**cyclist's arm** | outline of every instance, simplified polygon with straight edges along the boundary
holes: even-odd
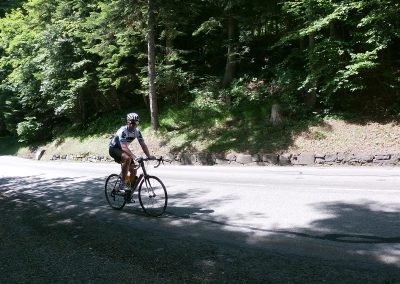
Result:
[[[154,156],[151,156],[148,148],[146,144],[143,140],[139,140],[139,144],[140,144],[143,151],[145,153],[148,158],[152,157]]]

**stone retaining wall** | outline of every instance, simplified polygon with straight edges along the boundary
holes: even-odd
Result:
[[[306,165],[310,166],[317,165],[368,165],[391,166],[400,165],[400,154],[374,154],[337,153],[319,154],[310,153],[292,154],[251,154],[235,153],[225,154],[203,153],[181,153],[177,154],[169,154],[164,157],[172,162],[172,164],[189,165],[240,165],[257,166],[278,165],[282,166],[295,165]],[[86,153],[79,155],[53,155],[50,160],[64,160],[90,162],[114,162],[111,157],[95,156]]]

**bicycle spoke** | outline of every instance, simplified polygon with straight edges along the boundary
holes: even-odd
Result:
[[[154,176],[147,175],[144,163],[145,161],[154,160],[158,162],[155,168],[165,161],[162,157],[156,159],[152,158],[141,158],[141,157],[135,160],[140,164],[136,168],[141,168],[143,173],[139,177],[135,185],[132,189],[132,193],[137,189],[140,204],[147,215],[154,216],[160,216],[165,212],[167,205],[167,200],[168,200],[166,188],[160,179]],[[105,193],[108,204],[115,209],[122,209],[129,200],[125,191],[121,192],[119,189],[122,182],[121,175],[113,174],[107,178],[105,185]]]
[[[126,203],[125,199],[124,194],[120,194],[118,191],[119,186],[122,181],[119,175],[115,174],[111,174],[107,179],[105,185],[105,192],[106,198],[110,206],[114,209],[122,209]]]
[[[153,216],[159,216],[163,214],[166,208],[167,204],[167,193],[164,185],[161,180],[156,177],[150,176],[152,177],[146,177],[144,182],[141,185],[139,191],[139,200],[142,207],[146,214]]]

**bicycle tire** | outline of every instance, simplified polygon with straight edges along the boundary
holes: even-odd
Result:
[[[116,187],[117,189],[120,185],[122,181],[120,175],[116,174],[111,174],[107,179],[105,183],[105,195],[108,203],[113,209],[118,210],[122,209],[125,205],[126,203],[125,196],[116,192]]]
[[[145,213],[150,216],[156,217],[161,216],[165,212],[167,205],[168,201],[168,197],[167,192],[165,186],[160,179],[154,176],[147,176],[143,178],[139,186],[138,195],[140,204]]]

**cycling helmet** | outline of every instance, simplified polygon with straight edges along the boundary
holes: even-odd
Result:
[[[128,114],[127,115],[127,121],[129,122],[133,122],[138,123],[139,121],[139,115],[136,113],[130,113]]]

